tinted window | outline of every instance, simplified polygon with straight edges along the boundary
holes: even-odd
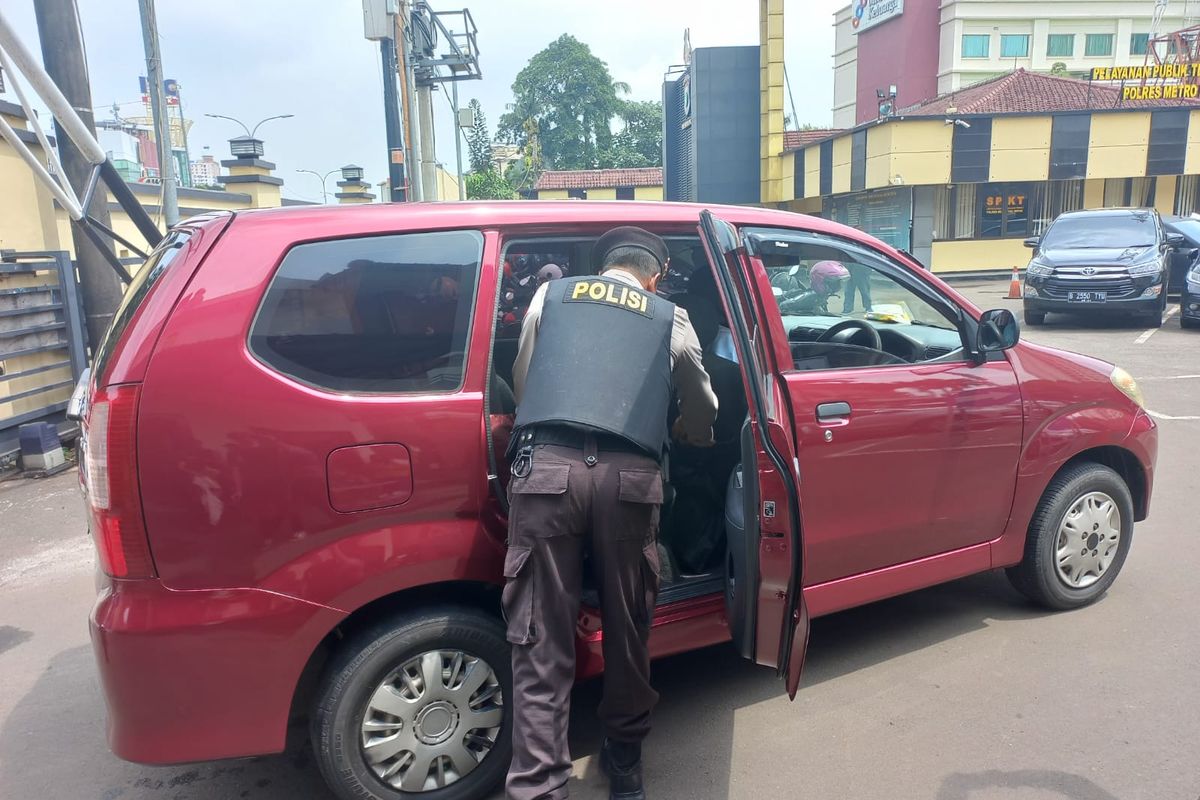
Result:
[[[1192,243],[1200,243],[1200,220],[1192,219],[1181,219],[1176,221],[1171,222],[1168,227],[1173,231],[1185,235]]]
[[[1153,218],[1147,213],[1130,214],[1077,215],[1060,217],[1050,228],[1041,244],[1042,249],[1063,248],[1120,248],[1150,246],[1157,243],[1157,232]]]
[[[992,118],[977,118],[968,123],[970,127],[954,125],[952,149],[952,180],[957,183],[984,182],[988,180],[990,172],[992,129]]]
[[[616,187],[616,199],[621,200],[631,200],[635,199],[635,188],[630,186],[631,187]]]
[[[1052,57],[1057,56],[1062,56],[1069,57],[1073,55],[1075,34],[1049,34],[1047,40],[1047,55]]]
[[[147,260],[134,275],[130,284],[106,334],[95,354],[94,374],[102,379],[116,345],[138,309],[154,287],[174,262],[191,236],[188,232],[178,231],[168,235],[151,253]]]
[[[483,241],[477,232],[457,231],[338,240],[299,245],[289,250],[267,292],[250,335],[250,348],[258,358],[283,373],[309,384],[337,391],[404,392],[454,391],[461,385]]]

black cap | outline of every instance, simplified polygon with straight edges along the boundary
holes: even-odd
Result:
[[[662,238],[644,229],[633,226],[621,226],[608,231],[598,239],[593,249],[594,266],[598,270],[602,269],[606,258],[612,250],[622,247],[632,247],[646,251],[658,261],[660,269],[664,269],[669,257],[669,252],[666,244]]]

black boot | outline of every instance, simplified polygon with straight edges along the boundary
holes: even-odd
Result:
[[[646,796],[643,787],[641,755],[641,743],[620,742],[606,738],[601,753],[601,768],[610,778],[610,800],[645,800]]]

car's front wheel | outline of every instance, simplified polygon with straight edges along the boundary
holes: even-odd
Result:
[[[316,699],[311,722],[313,746],[323,776],[339,797],[349,800],[465,800],[487,796],[502,780],[511,758],[511,717],[506,701],[511,695],[511,670],[509,649],[501,621],[475,609],[448,607],[395,617],[348,638],[330,664]]]
[[[1181,323],[1181,327],[1185,329],[1196,329],[1200,328],[1200,320],[1186,317],[1181,317],[1180,321]]]
[[[1124,562],[1131,543],[1134,510],[1130,491],[1122,477],[1108,467],[1090,462],[1081,462],[1067,467],[1051,481],[1039,504],[1029,528],[1023,562],[1007,570],[1008,578],[1018,590],[1037,603],[1055,610],[1071,609],[1092,603],[1106,591],[1116,578]]]
[[[1023,315],[1025,324],[1029,326],[1040,326],[1045,324],[1046,314],[1043,312],[1034,312],[1026,310]]]

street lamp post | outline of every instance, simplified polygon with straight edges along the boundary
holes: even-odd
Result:
[[[312,170],[302,169],[297,169],[296,172],[311,174],[318,177],[321,182],[322,186],[323,204],[328,204],[328,194],[326,188],[326,180],[332,174],[341,172],[341,168],[337,168],[322,174]]]
[[[245,123],[238,119],[230,116],[208,113],[204,115],[208,117],[228,120],[236,123],[241,126],[246,133],[247,137],[252,138],[259,127],[266,122],[277,119],[293,118],[294,114],[286,114],[271,116],[260,120],[251,128],[247,127]]]

